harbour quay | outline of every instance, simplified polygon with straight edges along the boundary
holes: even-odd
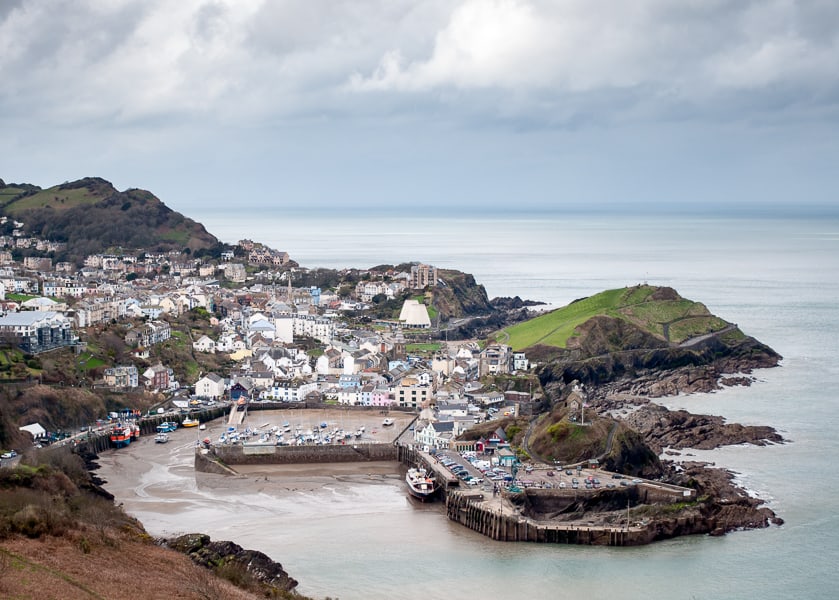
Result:
[[[667,524],[642,517],[644,506],[688,502],[695,500],[695,490],[651,480],[632,478],[602,470],[568,465],[567,478],[592,479],[622,482],[624,485],[613,485],[594,488],[559,486],[562,471],[553,466],[537,465],[527,474],[528,487],[520,487],[522,480],[517,479],[515,484],[496,483],[486,478],[481,486],[467,486],[442,463],[439,454],[434,455],[410,445],[400,445],[399,452],[401,462],[419,466],[436,479],[448,518],[496,541],[518,541],[586,545],[631,546],[651,543],[662,534],[662,529],[672,527],[690,531],[695,525],[689,516]],[[565,519],[548,516],[574,513],[585,505],[595,505],[599,503],[619,508],[613,511],[612,522],[597,522],[595,516]],[[453,458],[458,454],[450,450],[444,455]]]

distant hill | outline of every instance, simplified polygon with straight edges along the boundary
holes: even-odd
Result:
[[[678,344],[695,337],[723,330],[729,326],[727,322],[711,314],[703,304],[682,298],[673,288],[640,285],[633,287],[610,290],[573,302],[569,305],[507,328],[498,336],[501,341],[508,336],[508,344],[518,350],[538,345],[560,348],[577,348],[587,343],[592,344],[592,336],[598,330],[596,317],[606,317],[620,322],[611,326],[608,337],[597,340],[587,354],[591,355],[635,347],[656,347]],[[626,338],[630,334],[637,338],[634,343]]]
[[[139,189],[116,190],[110,182],[100,178],[86,178],[44,189],[30,184],[5,184],[0,179],[0,215],[5,215],[24,223],[24,231],[39,238],[66,243],[67,248],[62,259],[78,262],[88,254],[112,251],[118,248],[127,251],[142,249],[155,252],[188,249],[192,252],[217,246],[220,242],[200,224],[169,208],[151,192]]]

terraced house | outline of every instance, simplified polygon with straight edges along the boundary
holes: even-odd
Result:
[[[126,344],[133,347],[146,347],[166,341],[171,337],[171,330],[169,324],[164,321],[152,321],[139,327],[133,329],[126,334],[125,339]]]
[[[137,367],[129,364],[128,366],[119,366],[105,369],[104,374],[104,382],[106,386],[113,388],[136,388],[139,384],[139,375]]]

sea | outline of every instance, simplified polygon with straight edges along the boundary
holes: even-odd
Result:
[[[170,535],[196,529],[267,553],[299,580],[302,594],[346,600],[378,598],[642,598],[649,600],[740,598],[839,598],[839,222],[839,218],[655,215],[575,214],[515,212],[442,214],[436,209],[382,213],[346,210],[331,214],[270,208],[250,209],[209,209],[190,215],[225,242],[249,238],[286,252],[305,267],[365,267],[414,261],[470,272],[491,296],[517,296],[559,306],[606,289],[643,283],[670,286],[775,349],[784,357],[780,367],[756,371],[753,385],[661,400],[669,407],[722,416],[735,423],[773,425],[787,442],[763,447],[744,445],[685,453],[735,472],[737,481],[784,519],[784,525],[714,537],[696,535],[629,549],[495,542],[449,522],[438,505],[419,505],[409,499],[396,470],[391,478],[355,481],[279,496],[234,487],[221,492],[196,483],[187,452],[172,452],[171,463],[138,476],[137,486],[117,498],[156,535]],[[184,497],[173,506],[160,510],[149,478]]]

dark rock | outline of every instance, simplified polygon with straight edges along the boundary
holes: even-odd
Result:
[[[512,310],[535,306],[542,306],[546,304],[544,302],[529,300],[522,300],[518,295],[512,298],[508,297],[497,297],[492,299],[490,303],[496,310]]]
[[[282,566],[263,553],[255,550],[246,550],[237,544],[229,541],[219,541],[213,542],[208,535],[197,533],[190,533],[165,541],[168,547],[188,555],[195,563],[210,569],[214,569],[218,566],[224,564],[225,566],[236,565],[270,590],[272,588],[289,591],[295,588],[298,582],[289,576]]]

